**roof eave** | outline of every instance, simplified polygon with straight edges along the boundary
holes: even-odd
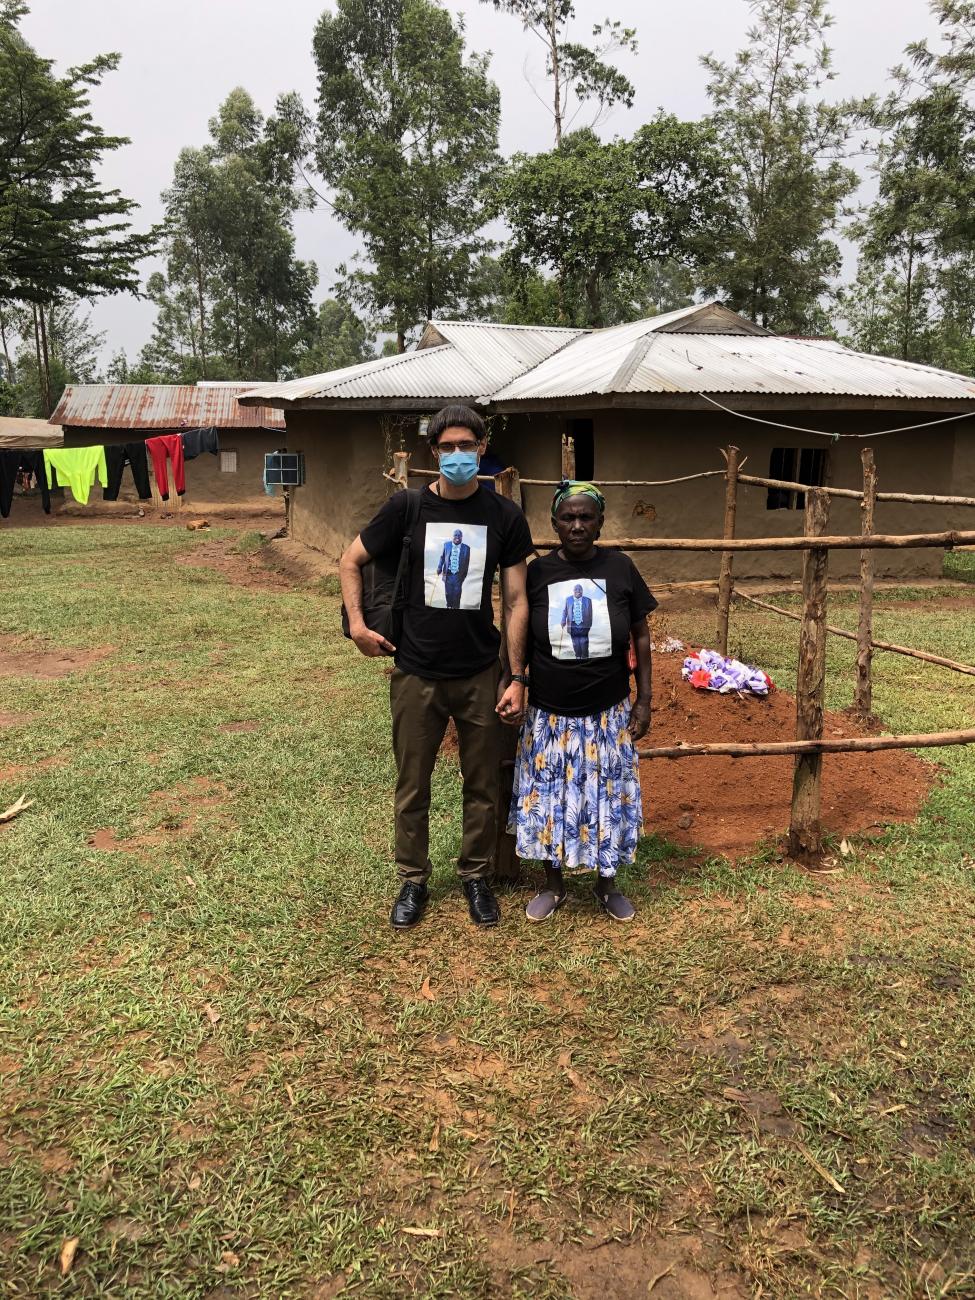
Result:
[[[972,410],[972,401],[961,398],[911,397],[874,397],[863,395],[808,394],[764,394],[733,392],[713,392],[709,397],[735,411],[893,411],[909,409],[914,413],[930,410],[937,413],[948,414]],[[627,394],[583,394],[571,397],[499,400],[486,404],[489,412],[503,414],[616,409],[698,411],[720,414],[715,405],[696,394],[663,392]]]

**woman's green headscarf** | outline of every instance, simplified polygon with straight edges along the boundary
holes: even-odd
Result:
[[[560,484],[553,498],[551,510],[553,520],[561,504],[570,497],[581,495],[587,495],[595,499],[600,515],[605,513],[605,499],[603,495],[595,485],[589,481],[567,480]]]

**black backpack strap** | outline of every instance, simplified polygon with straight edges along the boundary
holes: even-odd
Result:
[[[412,553],[413,533],[419,518],[422,498],[421,490],[407,489],[408,497],[405,516],[404,532],[393,592],[393,609],[402,608],[406,603],[408,595],[408,576]]]

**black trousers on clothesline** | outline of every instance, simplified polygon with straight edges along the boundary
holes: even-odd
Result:
[[[17,475],[21,470],[35,475],[41,492],[42,505],[45,513],[51,513],[50,491],[47,485],[46,475],[42,450],[20,450],[6,449],[0,451],[0,517],[7,518],[10,512]]]
[[[114,501],[118,499],[125,464],[130,465],[135,486],[140,500],[150,500],[151,496],[146,448],[144,441],[113,445],[106,445],[105,450],[107,470],[107,485],[104,490],[104,499]]]

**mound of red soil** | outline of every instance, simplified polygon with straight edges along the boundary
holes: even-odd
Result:
[[[646,828],[677,843],[735,856],[751,850],[759,841],[777,838],[788,830],[794,760],[793,756],[744,758],[712,757],[649,760],[640,764]],[[640,748],[685,743],[783,741],[795,737],[795,699],[789,692],[775,691],[767,698],[727,696],[695,690],[680,677],[682,654],[653,656],[654,699],[651,732]],[[825,829],[844,836],[888,823],[914,820],[936,777],[936,768],[906,750],[869,753],[826,754],[823,758],[822,818]],[[825,735],[829,738],[870,734],[843,713],[831,713],[825,719]]]

